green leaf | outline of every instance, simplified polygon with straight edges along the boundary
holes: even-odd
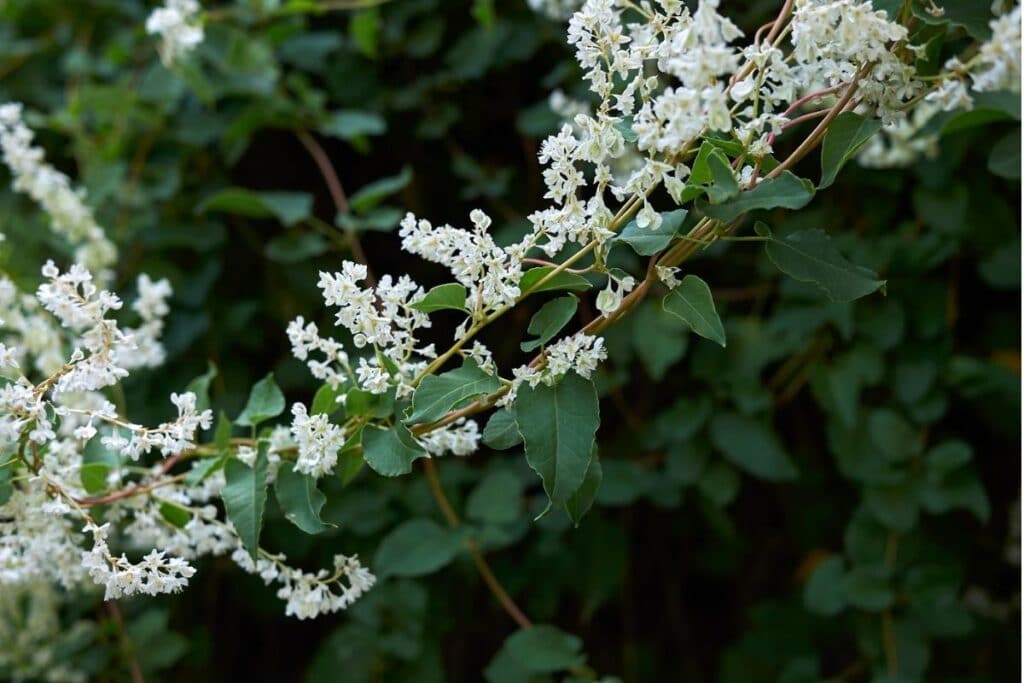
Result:
[[[876,612],[880,611],[892,605],[896,595],[890,586],[887,572],[881,567],[865,565],[852,568],[845,576],[843,580],[843,589],[849,604],[859,609]]]
[[[272,214],[260,198],[259,194],[250,190],[237,188],[227,188],[205,198],[196,207],[196,213],[206,213],[212,211],[217,211],[256,218],[269,218]]]
[[[375,113],[357,110],[339,110],[330,114],[327,119],[320,124],[319,131],[323,134],[348,140],[362,136],[380,135],[386,132],[387,126],[384,118]]]
[[[306,232],[288,232],[272,238],[264,247],[264,253],[267,258],[275,262],[289,264],[299,263],[323,254],[328,251],[329,245],[326,239],[318,233]]]
[[[401,190],[408,185],[412,178],[412,170],[408,167],[404,167],[399,174],[383,178],[364,186],[351,196],[349,200],[350,209],[358,213],[362,213],[376,206],[385,198]]]
[[[879,119],[864,117],[854,112],[843,112],[837,116],[828,128],[822,144],[821,156],[822,178],[818,188],[823,189],[832,185],[839,171],[863,146],[875,134],[880,130],[882,123]]]
[[[224,467],[229,457],[226,453],[218,456],[205,458],[194,464],[192,468],[186,476],[186,484],[190,487],[194,487],[200,484],[211,475],[218,470]]]
[[[185,391],[194,393],[196,396],[196,410],[201,413],[210,407],[209,387],[217,372],[217,368],[212,362],[208,362],[208,368],[207,372],[193,379],[186,387]]]
[[[671,241],[687,215],[686,209],[678,209],[673,211],[662,213],[662,221],[657,229],[640,228],[634,220],[630,221],[621,232],[615,237],[613,241],[628,244],[638,254],[642,256],[650,256],[664,249]]]
[[[638,139],[638,135],[633,129],[633,117],[625,117],[614,124],[613,126],[623,137],[627,143],[636,142]]]
[[[752,189],[744,191],[732,198],[718,204],[710,204],[702,200],[698,200],[698,206],[705,215],[727,224],[745,213],[753,210],[777,208],[798,209],[803,208],[814,197],[814,187],[812,183],[785,170],[779,177],[763,180]]]
[[[530,352],[548,343],[574,316],[579,302],[575,296],[567,295],[550,301],[545,304],[532,317],[527,330],[529,334],[535,335],[537,339],[521,342],[520,347],[525,352]]]
[[[740,194],[740,187],[733,171],[728,157],[718,149],[714,149],[707,158],[708,169],[711,176],[711,184],[705,189],[709,200],[713,204],[720,205]]]
[[[814,229],[797,232],[780,239],[772,236],[766,244],[766,255],[780,270],[798,281],[812,283],[821,289],[832,302],[848,302],[872,293],[885,285],[885,280],[879,280],[872,271],[849,263],[832,244],[827,234],[820,230]]]
[[[269,374],[253,386],[244,409],[235,421],[238,425],[255,427],[266,420],[273,418],[281,414],[285,408],[285,400],[273,377],[273,372]]]
[[[216,426],[214,432],[214,444],[218,449],[225,450],[229,447],[233,426],[223,409],[219,414]]]
[[[493,449],[498,450],[506,450],[523,442],[518,430],[514,416],[509,409],[501,409],[493,413],[486,425],[482,437],[483,443]]]
[[[736,465],[757,477],[771,481],[785,481],[797,478],[798,471],[773,434],[760,423],[748,417],[730,413],[716,415],[712,420],[710,430],[712,443],[719,452]]]
[[[232,457],[225,465],[225,484],[222,495],[228,519],[235,528],[243,544],[254,561],[257,557],[259,548],[259,539],[267,493],[266,487],[268,443],[261,440],[258,445],[258,452],[253,468]]]
[[[258,195],[264,205],[283,225],[290,226],[296,224],[310,217],[312,212],[313,202],[313,196],[308,193],[282,192],[262,192]]]
[[[565,505],[566,511],[574,525],[578,527],[582,519],[592,506],[597,496],[603,476],[602,468],[597,454],[595,452],[588,466],[583,482],[577,490],[567,501]]]
[[[725,461],[714,461],[707,465],[705,469],[701,472],[697,484],[698,490],[713,503],[719,507],[723,507],[731,503],[738,493],[741,485],[740,476],[735,467]]]
[[[412,304],[411,308],[427,314],[448,309],[466,312],[465,304],[468,290],[462,285],[457,283],[449,283],[434,287],[425,294],[423,298]]]
[[[318,490],[316,478],[296,471],[293,463],[287,462],[280,466],[275,484],[276,498],[287,519],[304,532],[308,534],[317,534],[329,529],[332,526],[321,521],[320,513],[326,501],[324,494]]]
[[[513,408],[518,429],[524,440],[528,464],[541,478],[550,503],[544,514],[553,505],[561,508],[581,486],[592,458],[595,436],[599,423],[599,407],[596,391],[592,382],[570,371],[555,387],[541,384],[536,387],[520,386]]]
[[[362,429],[358,429],[348,438],[338,453],[338,463],[335,470],[344,486],[349,484],[361,470],[364,463],[362,440]]]
[[[846,597],[843,584],[845,569],[843,557],[834,555],[818,563],[804,587],[803,596],[803,602],[808,611],[823,616],[834,616],[841,612],[846,605]]]
[[[306,193],[282,192],[257,192],[243,188],[231,187],[220,191],[204,199],[197,207],[196,212],[201,213],[217,211],[255,218],[276,218],[285,225],[292,225],[310,217],[313,204],[313,195]]]
[[[396,576],[403,577],[415,577],[430,574],[444,567],[452,561],[461,548],[461,537],[451,529],[446,529],[430,519],[417,518],[405,521],[389,533],[380,544],[374,560],[374,568],[380,577]]]
[[[310,414],[314,415],[321,414],[330,415],[337,411],[341,408],[341,403],[338,402],[338,398],[346,394],[345,389],[341,384],[337,387],[333,387],[325,382],[315,394],[310,410]]]
[[[111,469],[109,464],[101,462],[90,462],[82,465],[80,469],[80,477],[81,483],[86,492],[90,494],[94,494],[102,492],[107,489],[107,476]],[[4,469],[10,469],[11,465],[6,465]]]
[[[393,390],[385,394],[375,394],[361,389],[352,389],[345,393],[345,409],[348,417],[367,416],[373,418],[387,418],[393,413],[395,394]]]
[[[1021,177],[1021,134],[1020,129],[1016,128],[996,142],[991,151],[987,165],[990,172],[1001,177],[1018,181]]]
[[[467,359],[460,368],[438,375],[430,375],[424,378],[413,394],[412,414],[404,420],[406,424],[429,423],[441,418],[452,409],[464,405],[469,399],[496,391],[502,387],[499,379],[482,371],[472,359]]]
[[[365,56],[373,59],[377,56],[381,21],[378,8],[372,7],[360,10],[352,14],[349,24],[349,33],[354,43]]]
[[[683,320],[695,333],[724,347],[726,346],[726,338],[724,328],[715,307],[709,287],[702,279],[694,275],[688,275],[663,299],[662,306],[665,311]]]
[[[412,471],[412,462],[429,455],[415,441],[407,429],[402,425],[397,425],[389,429],[381,429],[368,425],[363,431],[362,436],[365,462],[378,474],[391,477],[406,474]]]
[[[529,269],[520,280],[519,287],[523,295],[532,294],[548,291],[568,290],[573,291],[588,291],[591,287],[591,283],[585,278],[577,274],[561,271],[538,286],[538,284],[555,269],[550,266],[543,266]]]
[[[159,511],[162,517],[169,523],[178,528],[184,528],[192,518],[192,513],[188,510],[176,504],[166,502],[162,502],[159,507]]]
[[[548,673],[574,668],[582,665],[585,661],[585,657],[582,653],[582,641],[578,637],[568,634],[550,625],[534,625],[518,631],[507,638],[498,654],[485,671],[485,678],[491,683],[504,683],[511,680],[503,671],[510,664],[514,670],[527,674],[521,681],[534,680],[528,675]]]
[[[520,478],[507,470],[497,470],[486,475],[467,498],[466,513],[471,520],[492,524],[509,524],[517,520],[523,507],[522,493],[523,484]]]

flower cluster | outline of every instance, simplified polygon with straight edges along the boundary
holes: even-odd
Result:
[[[195,49],[204,40],[204,32],[198,17],[201,8],[197,0],[166,0],[165,5],[154,9],[146,20],[145,26],[147,33],[160,36],[161,42],[158,51],[164,64],[169,67]]]
[[[274,581],[281,585],[276,595],[286,601],[286,614],[301,619],[313,618],[345,609],[361,596],[375,584],[377,578],[361,565],[357,557],[340,555],[334,556],[334,572],[329,574],[327,570],[321,570],[315,574],[301,571],[290,567],[284,563],[286,559],[283,555],[262,554],[254,561],[244,549],[238,548],[231,557],[243,570],[257,575],[268,585]]]
[[[12,173],[14,190],[24,193],[37,202],[50,219],[52,230],[76,248],[75,258],[78,263],[98,273],[103,281],[109,280],[109,268],[117,258],[116,248],[107,238],[102,228],[96,223],[91,210],[84,202],[84,192],[73,189],[69,178],[46,162],[43,150],[33,145],[34,133],[22,122],[23,108],[20,103],[0,104],[0,148],[4,162]]]
[[[298,446],[298,454],[295,464],[295,470],[316,477],[324,476],[332,472],[337,462],[338,453],[346,441],[346,434],[342,428],[330,422],[326,414],[309,415],[304,405],[297,403],[292,406],[293,420],[291,426],[291,433]]]
[[[195,569],[181,558],[169,557],[162,551],[152,550],[137,563],[130,562],[124,554],[118,557],[112,555],[107,542],[108,524],[98,526],[90,522],[83,530],[91,534],[93,542],[91,549],[82,552],[82,565],[96,583],[105,587],[104,599],[109,600],[136,594],[153,595],[178,592],[187,585],[187,579],[194,575]]]

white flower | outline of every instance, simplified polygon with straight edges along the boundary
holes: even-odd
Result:
[[[204,40],[204,32],[197,16],[200,10],[200,4],[195,0],[166,0],[165,5],[153,10],[147,19],[145,25],[147,33],[161,36],[161,43],[158,49],[162,60],[169,67],[196,48]]]
[[[291,434],[298,447],[298,456],[295,462],[295,470],[317,478],[331,473],[336,465],[338,453],[345,442],[346,436],[342,428],[330,422],[327,415],[319,414],[310,416],[303,404],[297,403],[292,406],[293,418],[291,428]]]

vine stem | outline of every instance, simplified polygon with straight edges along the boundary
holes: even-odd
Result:
[[[499,581],[477,545],[472,539],[466,539],[465,544],[481,577],[492,594],[502,607],[520,628],[528,628],[533,624],[530,620],[514,601]],[[443,490],[439,477],[436,465],[432,459],[428,458],[423,460],[426,477],[432,494],[448,524],[453,528],[461,527],[461,520],[455,511]]]
[[[314,136],[304,130],[300,129],[295,131],[295,135],[307,151],[318,168],[330,194],[337,214],[342,215],[347,214],[350,209],[348,199],[337,173],[327,153]],[[376,280],[370,268],[367,256],[355,231],[347,228],[343,230],[347,244],[355,259],[367,267],[367,280],[371,285],[375,285]]]
[[[122,642],[122,647],[126,652],[128,658],[133,683],[146,683],[139,663],[134,651],[134,647],[127,634],[123,616],[116,600],[108,600],[105,604],[110,615],[118,630],[119,636]]]

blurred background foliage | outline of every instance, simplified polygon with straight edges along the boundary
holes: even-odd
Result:
[[[443,484],[507,588],[533,620],[575,634],[547,645],[570,660],[582,646],[589,666],[627,681],[999,681],[1019,679],[1020,275],[1019,100],[1015,115],[1002,113],[983,127],[953,126],[936,157],[904,169],[876,171],[851,167],[805,211],[772,215],[773,231],[824,227],[850,258],[888,278],[888,293],[835,305],[807,286],[779,278],[759,248],[719,242],[689,266],[711,285],[731,341],[725,350],[683,331],[650,302],[609,333],[610,360],[599,378],[604,419],[599,436],[604,478],[596,506],[577,529],[556,515],[532,523],[544,496],[519,452],[489,452],[439,462]],[[408,273],[429,286],[443,281],[442,270],[401,253],[394,229],[405,211],[457,225],[477,206],[495,215],[498,235],[516,236],[543,198],[537,145],[561,123],[547,103],[553,89],[583,97],[561,24],[517,0],[396,0],[355,11],[309,12],[307,3],[244,0],[207,7],[206,39],[192,59],[168,71],[142,27],[150,5],[136,0],[8,0],[0,4],[0,101],[23,101],[50,159],[82,184],[101,224],[121,246],[117,286],[128,287],[140,270],[171,279],[175,292],[167,334],[168,368],[133,375],[125,386],[133,420],[166,419],[165,398],[214,362],[213,407],[237,413],[252,383],[272,368],[289,399],[308,401],[317,386],[289,352],[283,327],[298,314],[333,328],[315,285],[318,271],[336,269],[357,237],[376,273]],[[122,602],[123,624],[93,596],[61,596],[61,635],[44,644],[96,680],[125,681],[133,657],[149,681],[544,681],[547,671],[519,672],[490,663],[515,627],[487,591],[468,557],[454,553],[449,566],[422,578],[387,577],[348,612],[306,623],[286,618],[271,591],[225,562],[208,561],[183,596]],[[410,518],[443,521],[421,475],[385,481],[364,470],[353,483],[322,482],[336,531],[314,538],[296,533],[275,508],[268,511],[266,543],[313,568],[341,550],[372,560],[383,540]],[[45,228],[43,215],[4,186],[0,196],[0,265],[30,285],[45,258],[63,249]],[[725,2],[722,10],[750,31],[775,11],[775,2]],[[331,160],[347,196],[339,208],[310,152],[309,140]],[[484,340],[507,362],[521,362],[516,336],[490,329]],[[40,606],[5,605],[2,632]],[[533,310],[517,310],[507,323],[523,330]],[[815,159],[801,173],[816,178]],[[438,315],[437,339],[448,335]]]

